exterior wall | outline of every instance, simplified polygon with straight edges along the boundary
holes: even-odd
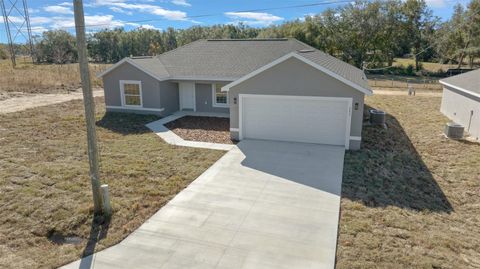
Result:
[[[291,58],[231,88],[229,93],[230,109],[230,122],[231,134],[233,139],[238,139],[239,117],[238,115],[239,111],[239,94],[259,94],[282,95],[307,96],[340,97],[348,97],[352,98],[352,115],[350,137],[361,137],[363,120],[364,93],[353,88],[295,58]],[[350,139],[350,149],[360,149],[360,140]],[[355,111],[355,104],[358,104],[357,108]],[[233,102],[236,97],[236,104]]]
[[[212,83],[196,83],[195,85],[196,107],[196,111],[199,112],[203,112],[224,113],[229,113],[229,108],[215,107],[213,107]],[[228,82],[223,82],[224,85],[228,84]]]
[[[161,81],[163,82],[159,82],[160,86],[160,92],[161,106],[165,110],[161,113],[164,115],[168,115],[173,113],[179,110],[179,94],[178,83],[167,81]]]
[[[472,136],[477,139],[480,139],[480,98],[468,94],[450,87],[444,86],[441,107],[440,111],[451,120],[464,126],[466,131]]]
[[[105,97],[105,103],[107,107],[107,111],[113,111],[136,112],[160,114],[160,111],[154,111],[156,109],[161,109],[160,82],[133,66],[127,63],[124,63],[111,72],[105,75],[103,78]],[[153,110],[146,110],[130,108],[121,107],[122,105],[121,101],[120,80],[134,80],[141,81],[142,93],[142,108],[145,109],[155,109]],[[108,108],[108,106],[113,106],[118,108]]]

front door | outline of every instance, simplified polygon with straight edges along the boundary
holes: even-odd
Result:
[[[195,84],[192,82],[180,82],[179,85],[179,94],[180,110],[191,110],[195,111],[196,110],[195,103]]]

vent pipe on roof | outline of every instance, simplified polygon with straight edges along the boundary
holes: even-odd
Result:
[[[300,53],[305,53],[314,52],[314,50],[312,49],[302,49],[297,51]]]

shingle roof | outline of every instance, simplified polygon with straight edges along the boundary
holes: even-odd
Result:
[[[479,69],[472,71],[462,74],[454,76],[440,80],[441,83],[446,83],[456,87],[473,93],[480,94],[480,69]]]
[[[304,51],[298,51],[295,53],[325,68],[346,79],[360,86],[365,89],[370,89],[368,82],[364,73],[362,70],[355,67],[332,56],[320,51],[315,49],[316,50]]]
[[[129,58],[129,60],[158,78],[169,79],[179,79],[183,78],[196,79],[202,79],[235,80],[244,76],[290,53],[296,53],[302,57],[323,67],[361,87],[370,91],[368,84],[363,71],[334,57],[320,51],[293,38],[283,39],[231,39],[209,40],[199,40],[160,55],[155,57]]]

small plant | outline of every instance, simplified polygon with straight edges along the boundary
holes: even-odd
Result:
[[[408,64],[407,68],[405,70],[405,74],[411,76],[415,75],[414,68],[415,67],[411,64]]]

